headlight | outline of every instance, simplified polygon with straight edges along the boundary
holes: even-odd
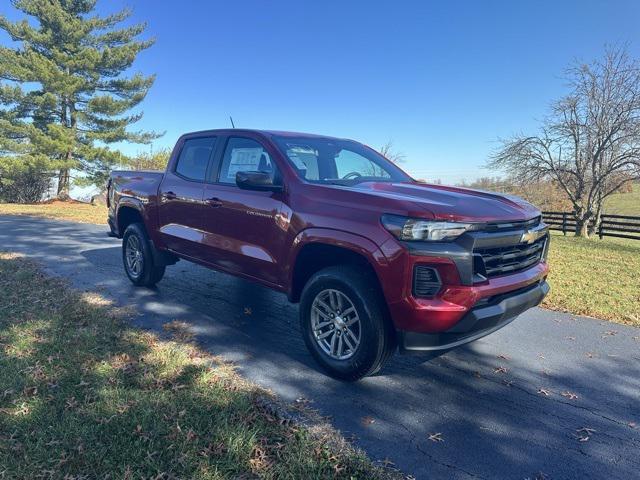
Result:
[[[387,214],[382,216],[381,221],[383,226],[399,240],[412,241],[444,241],[453,240],[467,231],[475,228],[475,224],[467,223],[440,221],[432,221]]]

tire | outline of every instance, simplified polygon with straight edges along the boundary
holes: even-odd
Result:
[[[132,283],[137,286],[152,287],[163,278],[165,271],[165,265],[157,266],[155,263],[151,245],[147,234],[142,223],[133,223],[127,227],[123,236],[122,251],[122,256],[125,272]],[[140,253],[137,258],[138,262],[128,261],[128,254],[133,255],[133,250]]]
[[[301,297],[300,308],[301,327],[305,342],[311,354],[323,369],[332,377],[348,381],[355,381],[378,372],[395,351],[395,332],[383,303],[382,293],[377,283],[370,273],[351,266],[336,266],[323,269],[312,276],[304,287]],[[339,302],[344,310],[340,314],[349,311],[344,319],[338,312]],[[355,316],[350,311],[352,306],[359,321],[354,321]],[[341,356],[340,352],[340,336],[343,336]],[[323,326],[327,321],[334,325]],[[334,344],[333,339],[338,336]]]

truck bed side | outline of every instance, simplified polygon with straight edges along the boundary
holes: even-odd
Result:
[[[139,215],[149,232],[153,232],[156,226],[157,220],[156,209],[158,188],[165,172],[159,171],[132,171],[118,170],[111,173],[107,186],[107,192],[108,220],[111,231],[116,237],[122,237],[124,232],[123,221],[125,215]]]

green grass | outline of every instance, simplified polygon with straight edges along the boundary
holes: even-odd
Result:
[[[606,201],[605,206],[605,214],[612,214],[627,215],[636,216],[640,216],[640,183],[635,183],[633,186],[633,191],[629,193],[619,193],[611,195]]]
[[[551,239],[549,258],[551,273],[549,277],[551,292],[543,303],[545,307],[637,326],[640,326],[640,240],[630,240],[607,238],[600,240],[596,238],[584,239],[571,236],[564,237],[560,234],[554,234]]]
[[[68,202],[55,201],[51,202],[34,204],[14,204],[0,203],[0,214],[21,215],[36,216],[48,218],[67,220],[83,223],[102,224],[106,224],[107,220],[107,208],[104,206],[94,205],[78,202]]]
[[[333,431],[313,434],[313,429],[281,421],[269,406],[274,401],[266,392],[237,376],[232,365],[210,356],[189,342],[189,335],[180,322],[172,322],[166,329],[175,335],[167,340],[128,326],[124,314],[98,295],[72,291],[60,280],[46,277],[31,263],[15,255],[0,253],[0,470],[0,478],[198,478],[202,479],[297,478],[385,478],[390,474],[375,467]]]

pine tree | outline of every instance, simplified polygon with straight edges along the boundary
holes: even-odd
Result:
[[[127,128],[141,119],[142,112],[130,112],[143,101],[156,76],[123,75],[131,66],[139,53],[152,45],[154,40],[137,40],[147,27],[144,23],[122,28],[120,24],[132,14],[128,9],[103,18],[95,13],[96,0],[12,0],[13,6],[31,18],[31,22],[24,20],[13,23],[0,14],[0,28],[8,32],[16,48],[0,47],[0,174],[3,167],[38,169],[42,171],[56,171],[58,175],[58,198],[68,198],[71,170],[80,171],[85,182],[100,184],[104,182],[112,165],[126,162],[126,157],[111,145],[118,142],[147,143],[160,135],[153,132],[131,131]]]

